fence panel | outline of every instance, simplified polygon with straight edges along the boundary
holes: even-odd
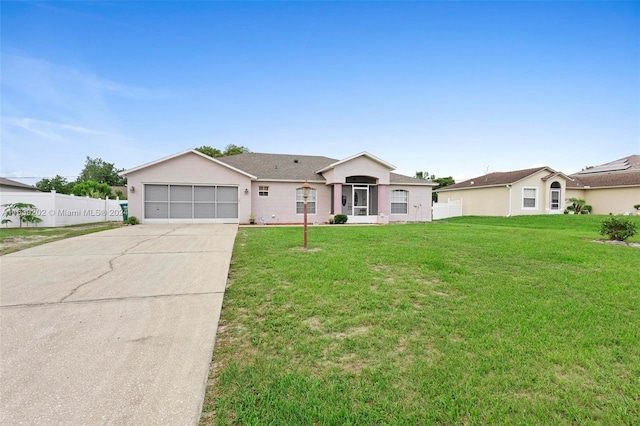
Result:
[[[449,200],[445,203],[433,203],[433,220],[442,219],[452,217],[462,216],[462,200]]]
[[[41,192],[0,192],[0,205],[18,203],[35,204],[35,215],[42,220],[37,226],[42,227],[49,227],[64,226],[111,221],[122,221],[122,214],[120,203],[127,200],[97,199],[60,194],[53,191],[49,193]],[[18,216],[10,216],[11,222],[4,225],[10,227],[20,227],[20,222]],[[0,207],[2,218],[6,219],[4,215],[5,207]],[[23,223],[23,227],[28,225]]]

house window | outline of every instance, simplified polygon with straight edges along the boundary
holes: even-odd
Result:
[[[404,190],[393,190],[391,193],[391,214],[408,214],[408,191]]]
[[[523,188],[523,208],[529,208],[533,209],[537,208],[537,188]]]
[[[259,186],[258,196],[261,197],[268,197],[269,193],[269,186]]]
[[[316,189],[310,188],[307,200],[307,210],[308,214],[316,214],[316,193],[317,193]],[[303,188],[296,188],[296,214],[304,214],[304,207]]]

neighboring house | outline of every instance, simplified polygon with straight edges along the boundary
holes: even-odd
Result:
[[[576,198],[583,199],[593,208],[592,213],[597,214],[622,214],[635,212],[633,205],[640,204],[640,155],[632,155],[627,157],[578,172],[569,176],[572,180],[567,183],[567,198]]]
[[[308,222],[313,223],[326,223],[332,215],[347,214],[349,223],[363,223],[416,222],[431,221],[431,192],[435,183],[393,173],[394,166],[366,152],[341,160],[318,156],[247,153],[213,159],[195,150],[189,150],[122,172],[128,182],[129,215],[135,216],[145,223],[194,222],[248,223],[250,214],[254,215],[258,223],[277,224],[298,224],[303,222],[303,208],[302,185],[306,180],[312,187],[308,201]]]
[[[0,192],[40,192],[40,190],[36,187],[18,182],[8,179],[4,178],[0,178]]]
[[[562,213],[565,207],[567,181],[571,178],[546,166],[535,168],[505,172],[494,172],[436,190],[440,202],[453,201],[462,201],[462,216],[509,216],[543,214],[555,214]]]

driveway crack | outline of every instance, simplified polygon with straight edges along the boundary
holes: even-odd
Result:
[[[98,276],[91,279],[80,284],[73,289],[65,296],[61,298],[58,302],[59,303],[65,302],[68,298],[74,295],[77,291],[83,287],[92,283],[111,273],[115,270],[114,266],[114,262],[121,257],[129,253],[129,251],[134,249],[143,243],[159,238],[168,234],[175,231],[175,228],[162,234],[149,238],[140,241],[125,250],[125,251],[109,260],[109,270],[106,271]]]

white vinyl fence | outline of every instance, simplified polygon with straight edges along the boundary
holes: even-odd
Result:
[[[442,219],[452,217],[462,216],[462,200],[449,200],[445,203],[433,203],[433,220]]]
[[[50,193],[44,192],[0,192],[0,205],[18,203],[34,204],[35,208],[34,215],[43,220],[34,226],[43,227],[54,227],[110,221],[122,221],[123,217],[120,204],[128,202],[124,200],[98,199],[61,194],[51,191]],[[10,223],[2,225],[14,228],[20,226],[20,219],[16,216],[4,217],[5,207],[0,207],[0,216],[4,219],[11,219]],[[33,224],[22,223],[23,227],[35,225]]]

